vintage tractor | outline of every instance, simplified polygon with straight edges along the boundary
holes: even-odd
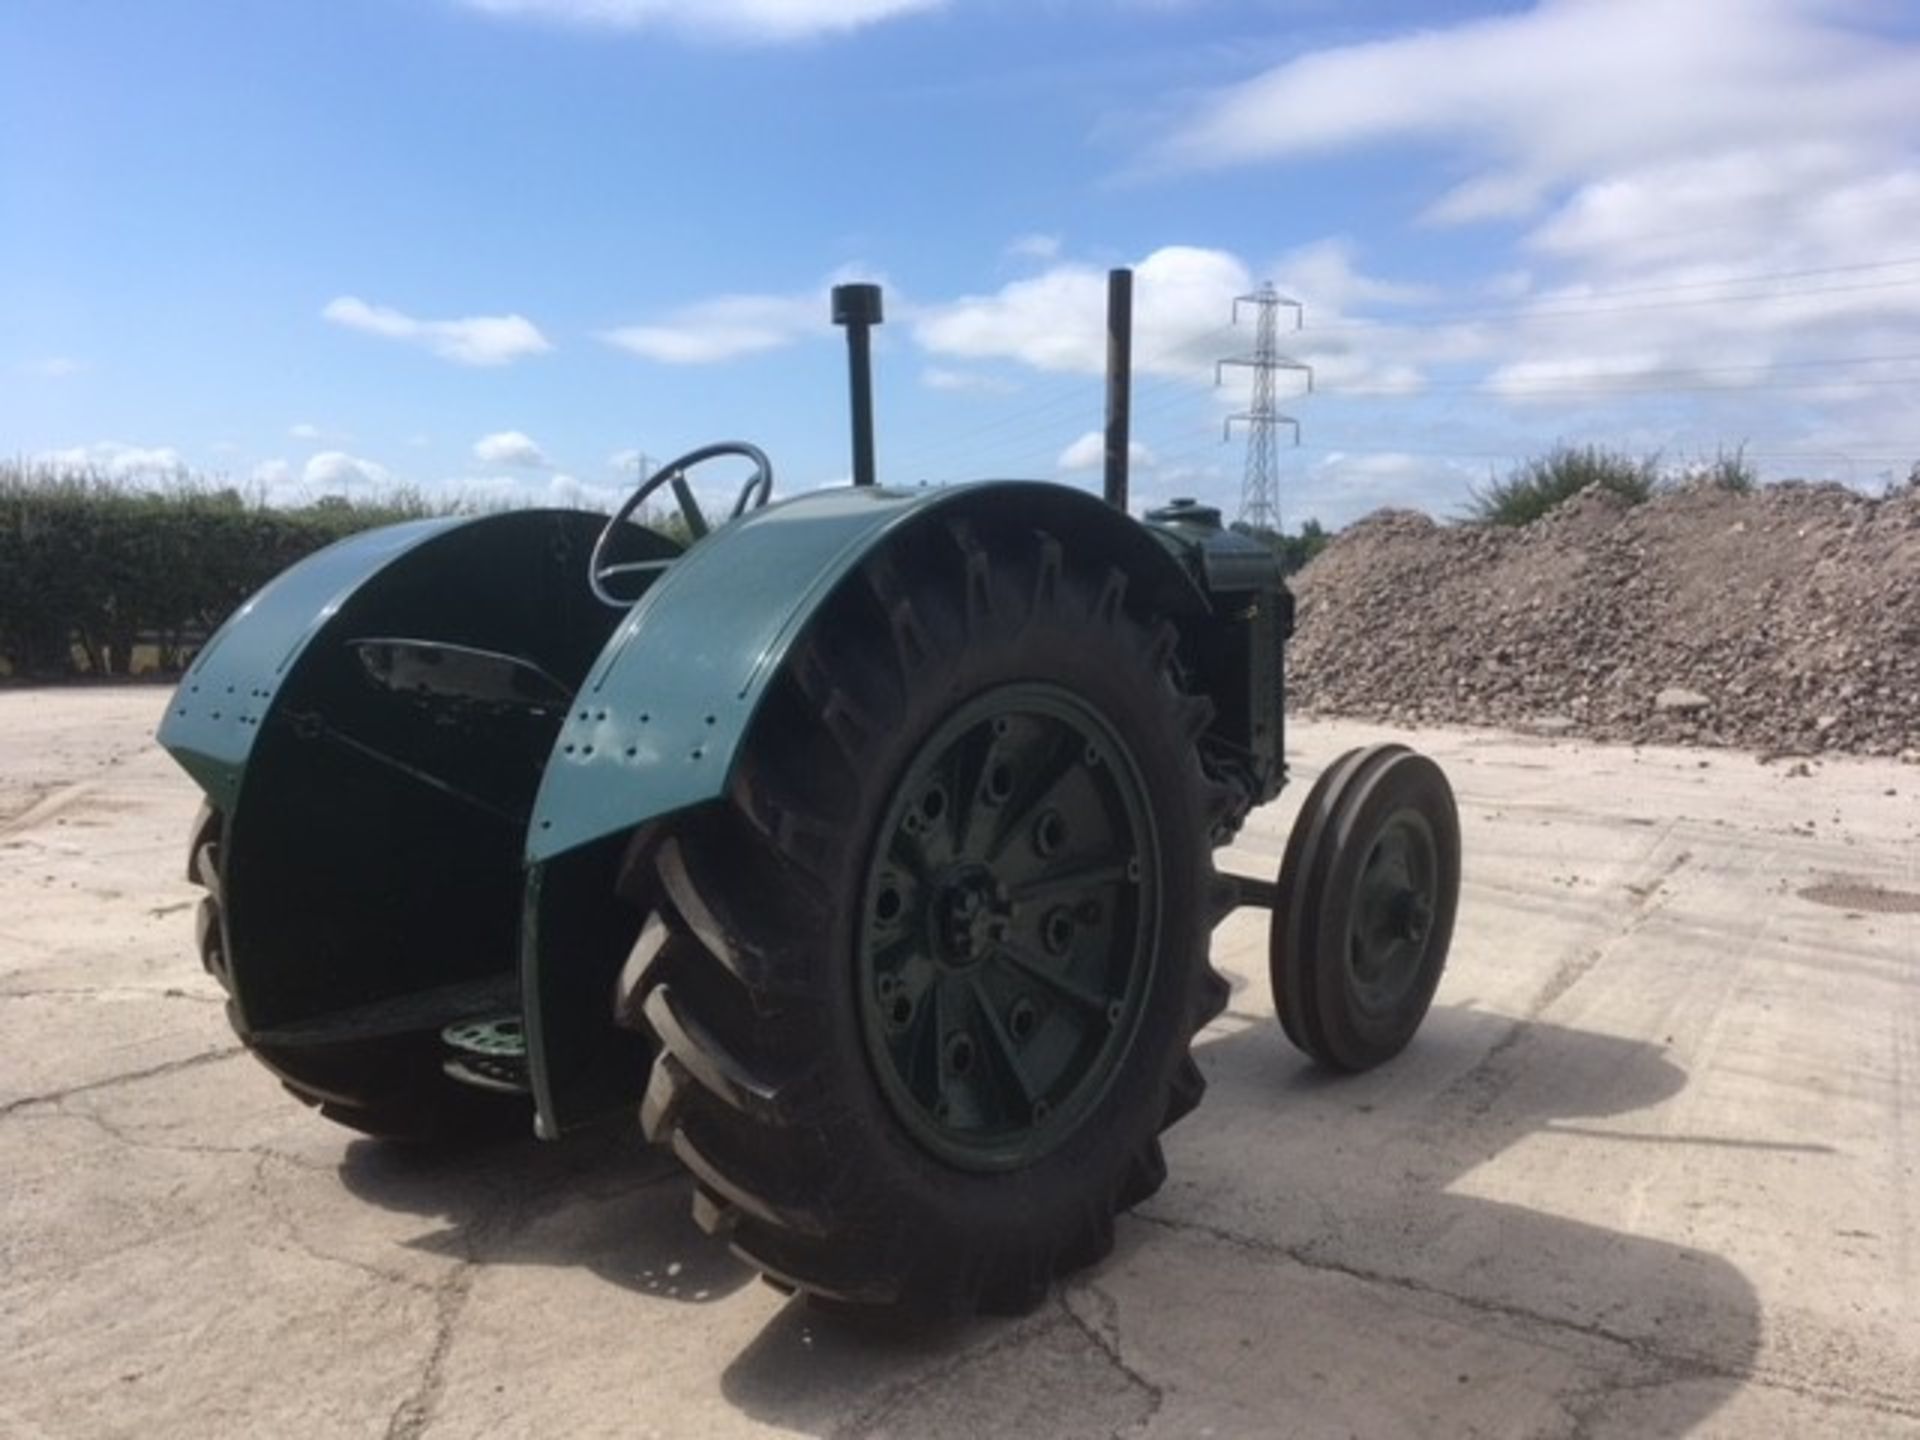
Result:
[[[1218,874],[1211,856],[1282,784],[1282,657],[1293,608],[1271,550],[1185,500],[1131,520],[1124,505],[1131,276],[1111,281],[1107,501],[1057,484],[1011,481],[901,490],[874,485],[867,340],[881,300],[871,285],[836,290],[853,375],[854,485],[772,501],[772,467],[751,444],[710,444],[659,470],[611,517],[533,510],[402,523],[347,539],[295,565],[251,598],[205,646],[172,701],[158,738],[207,793],[190,848],[202,959],[227,990],[233,1028],[293,1094],[337,1122],[379,1137],[450,1140],[532,1129],[547,1138],[631,1108],[692,1174],[695,1216],[777,1283],[841,1302],[926,1314],[1021,1310],[1110,1247],[1115,1216],[1162,1184],[1161,1131],[1197,1105],[1205,1085],[1189,1046],[1229,993],[1207,960],[1211,927],[1238,904],[1271,908],[1273,1000],[1290,1039],[1326,1066],[1360,1071],[1399,1052],[1425,1015],[1447,955],[1459,882],[1458,821],[1449,785],[1434,763],[1396,744],[1351,751],[1323,771],[1289,839],[1277,883]],[[723,455],[751,469],[724,523],[710,526],[685,475]],[[646,505],[670,491],[679,507],[676,535]]]

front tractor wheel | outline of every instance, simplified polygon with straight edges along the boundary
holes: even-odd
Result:
[[[1386,744],[1347,751],[1326,769],[1307,797],[1287,844],[1280,876],[1281,903],[1270,930],[1270,966],[1275,1006],[1289,1040],[1324,1066],[1350,1072],[1369,1070],[1404,1050],[1425,1017],[1444,970],[1457,908],[1460,874],[1460,832],[1455,800],[1444,774],[1433,761],[1398,744]]]
[[[653,906],[622,985],[624,1014],[659,1042],[642,1118],[651,1138],[671,1144],[697,1179],[696,1216],[776,1281],[830,1299],[930,1315],[1030,1309],[1056,1276],[1100,1258],[1111,1245],[1114,1214],[1154,1192],[1165,1174],[1158,1133],[1195,1104],[1204,1085],[1188,1051],[1193,1034],[1224,1002],[1225,986],[1206,964],[1211,830],[1229,796],[1203,778],[1193,738],[1206,707],[1180,694],[1170,673],[1172,630],[1128,609],[1124,575],[1069,556],[1052,537],[940,527],[897,540],[828,605],[774,686],[746,742],[727,801],[687,818],[669,837],[636,839],[621,888]]]

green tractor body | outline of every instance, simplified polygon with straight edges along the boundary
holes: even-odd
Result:
[[[672,465],[692,544],[616,517],[538,510],[399,525],[350,538],[297,564],[250,599],[205,646],[172,700],[158,737],[208,797],[191,845],[203,960],[228,991],[233,1028],[294,1093],[337,1121],[382,1137],[442,1140],[534,1129],[545,1137],[633,1108],[694,1174],[696,1215],[776,1280],[824,1297],[922,1312],[1024,1308],[1058,1275],[1105,1253],[1114,1214],[1153,1191],[1163,1173],[1157,1134],[1199,1099],[1191,1038],[1224,1004],[1225,986],[1206,963],[1206,934],[1237,903],[1274,906],[1275,994],[1291,1037],[1324,1062],[1364,1069],[1407,1043],[1440,978],[1458,879],[1457,826],[1438,770],[1395,746],[1354,753],[1322,775],[1277,884],[1217,875],[1211,855],[1283,783],[1282,658],[1293,607],[1272,551],[1188,501],[1136,520],[1078,489],[1018,480],[908,491],[863,484],[768,503],[771,476],[762,465],[728,522],[710,529]]]

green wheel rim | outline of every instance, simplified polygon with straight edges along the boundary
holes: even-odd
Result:
[[[1370,1018],[1392,1017],[1405,1003],[1421,977],[1439,897],[1438,845],[1427,818],[1414,809],[1401,809],[1389,816],[1373,840],[1355,883],[1347,939],[1347,977],[1349,992],[1358,1011]]]
[[[1032,1164],[1061,1145],[1115,1082],[1133,1043],[1153,979],[1160,900],[1160,852],[1145,784],[1125,743],[1099,713],[1067,689],[1025,681],[988,690],[960,708],[918,747],[894,787],[867,866],[857,938],[857,999],[867,1056],[889,1106],[914,1140],[945,1161],[969,1170],[1002,1170]]]

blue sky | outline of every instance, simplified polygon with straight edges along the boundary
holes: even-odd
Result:
[[[132,479],[180,464],[292,499],[401,482],[477,497],[606,501],[631,477],[634,451],[659,459],[717,438],[752,438],[773,453],[782,490],[835,482],[847,474],[842,353],[825,311],[834,279],[880,279],[890,307],[877,358],[881,476],[901,484],[1022,473],[1096,485],[1085,436],[1099,425],[1103,271],[1137,268],[1139,496],[1193,493],[1236,506],[1243,451],[1219,432],[1245,395],[1212,387],[1212,361],[1249,343],[1229,325],[1232,296],[1268,279],[1305,305],[1290,351],[1315,367],[1316,394],[1286,401],[1304,442],[1282,452],[1282,513],[1340,523],[1386,502],[1451,513],[1471,482],[1560,440],[1660,451],[1677,463],[1742,443],[1767,474],[1829,476],[1871,488],[1920,458],[1920,18],[1888,0],[1543,0],[1534,4],[1217,0],[187,0],[165,5],[12,0],[0,14],[0,451],[87,460]]]

